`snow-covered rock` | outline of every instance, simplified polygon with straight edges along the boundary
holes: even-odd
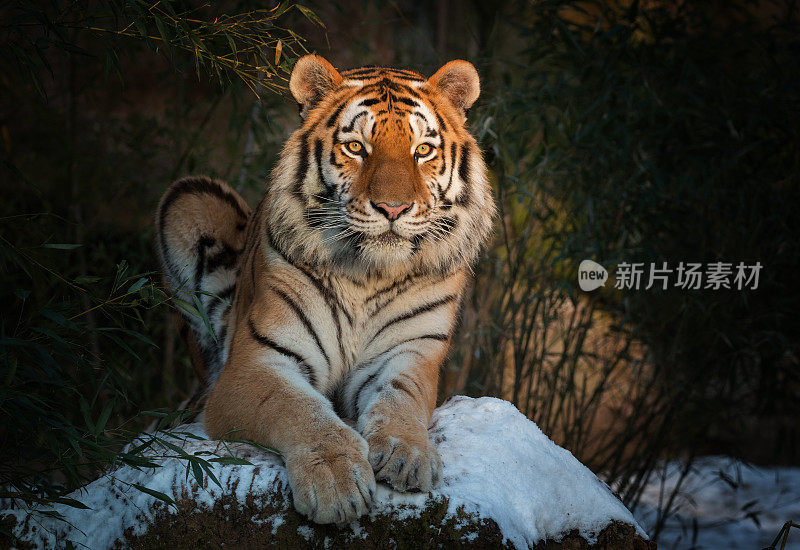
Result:
[[[398,493],[380,484],[371,514],[343,529],[310,524],[292,510],[286,475],[281,457],[243,443],[227,444],[206,440],[200,422],[175,429],[168,440],[188,454],[208,460],[213,477],[205,473],[203,487],[198,485],[186,458],[157,445],[145,452],[161,465],[154,469],[138,470],[125,465],[70,495],[90,507],[90,511],[58,505],[53,507],[66,521],[55,520],[34,511],[12,510],[0,511],[0,520],[7,526],[15,520],[14,535],[39,547],[62,547],[67,539],[92,549],[134,545],[148,535],[165,544],[174,531],[174,517],[181,516],[186,530],[186,518],[199,514],[219,519],[221,525],[238,525],[240,534],[246,523],[259,527],[259,537],[299,535],[318,544],[366,540],[373,529],[382,530],[380,537],[392,537],[390,533],[421,518],[419,537],[428,537],[432,543],[457,540],[478,545],[478,537],[493,537],[493,544],[529,548],[568,537],[584,539],[591,545],[600,537],[606,539],[613,528],[637,540],[636,547],[647,548],[646,535],[630,513],[605,484],[564,449],[557,446],[511,404],[500,399],[456,397],[435,410],[429,434],[440,452],[444,469],[442,487],[431,494]],[[176,504],[166,505],[153,491],[169,496]],[[398,521],[393,527],[385,527],[386,521]],[[251,463],[222,458],[234,456]],[[397,538],[383,541],[396,544]]]

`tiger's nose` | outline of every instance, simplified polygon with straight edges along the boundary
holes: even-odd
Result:
[[[404,212],[410,209],[412,205],[407,203],[389,203],[385,202],[375,203],[373,201],[372,206],[390,220],[396,220]]]

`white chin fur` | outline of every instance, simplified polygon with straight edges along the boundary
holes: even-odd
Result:
[[[369,238],[359,245],[361,257],[369,264],[377,268],[387,268],[406,261],[410,258],[412,251],[412,244],[405,239],[396,238],[391,240],[380,237],[374,238]]]

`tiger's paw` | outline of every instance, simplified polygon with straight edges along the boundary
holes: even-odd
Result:
[[[366,438],[369,446],[369,462],[373,469],[377,480],[386,482],[399,492],[418,491],[427,492],[439,486],[442,475],[441,461],[438,453],[428,439],[427,431],[423,429],[422,433],[417,434],[412,438],[405,438],[392,435],[384,430],[377,430]]]
[[[353,521],[368,511],[375,494],[375,479],[372,469],[366,459],[367,445],[363,438],[348,427],[344,426],[322,434],[309,445],[295,450],[286,457],[287,471],[292,492],[295,510],[317,523],[324,524],[334,523],[341,524]]]

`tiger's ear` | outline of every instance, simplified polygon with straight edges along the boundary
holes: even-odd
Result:
[[[472,106],[479,96],[480,92],[480,83],[477,71],[470,62],[462,60],[454,60],[447,63],[428,79],[429,84],[438,90],[450,100],[452,104],[466,116],[466,111]]]
[[[310,110],[327,94],[338,86],[342,82],[342,77],[332,65],[321,56],[313,55],[305,55],[295,63],[290,77],[289,88],[300,108],[300,115],[304,120]]]

